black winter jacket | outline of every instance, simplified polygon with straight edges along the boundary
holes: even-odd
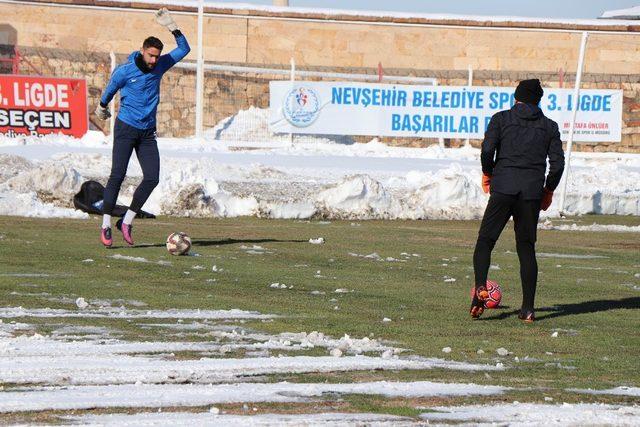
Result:
[[[511,109],[499,112],[492,117],[485,133],[485,137],[482,144],[481,159],[483,173],[491,174],[491,192],[513,195],[521,193],[524,199],[541,199],[543,186],[552,192],[558,186],[564,169],[564,154],[557,123],[545,116],[538,106],[517,102]],[[545,180],[547,157],[549,161],[549,172]]]

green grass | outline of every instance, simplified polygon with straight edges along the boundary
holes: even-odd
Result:
[[[217,220],[164,218],[136,221],[134,234],[140,247],[123,247],[118,235],[115,249],[103,249],[98,240],[98,217],[87,221],[0,217],[0,301],[2,306],[69,308],[73,306],[10,293],[49,293],[53,296],[138,300],[148,304],[148,309],[182,308],[255,310],[284,316],[268,323],[254,322],[247,325],[271,333],[317,330],[333,336],[372,337],[391,341],[417,355],[492,364],[501,359],[511,369],[490,373],[490,379],[459,371],[377,372],[370,375],[377,379],[472,381],[516,387],[542,387],[558,391],[568,387],[606,388],[621,385],[640,386],[640,290],[640,277],[640,234],[539,231],[537,252],[606,256],[597,259],[538,258],[540,271],[536,304],[538,321],[531,325],[522,324],[515,315],[521,300],[518,263],[512,229],[508,226],[495,249],[492,264],[500,266],[489,275],[503,286],[503,309],[487,311],[480,321],[471,321],[468,314],[469,295],[473,274],[471,258],[479,223],[472,221],[343,221],[323,222],[263,220],[251,218]],[[164,339],[152,330],[141,329],[139,322],[107,319],[61,319],[68,324],[109,326],[127,339]],[[193,238],[196,257],[172,257],[164,248],[164,239],[172,231],[185,231]],[[575,219],[582,223],[640,225],[638,217],[587,216]],[[383,262],[349,255],[374,253],[402,260],[401,253],[420,254],[403,262]],[[155,263],[137,263],[108,257],[115,254],[142,257]],[[40,326],[44,332],[52,327],[52,319],[17,319]],[[240,247],[256,245],[268,250],[262,255],[249,254]],[[311,245],[307,239],[321,236],[327,239],[325,245]],[[274,281],[294,286],[285,290],[268,288]],[[513,353],[500,359],[495,352],[501,346]],[[45,273],[44,277],[18,277],[20,273]],[[355,406],[368,407],[360,398],[350,398]],[[357,379],[363,373],[345,373],[340,377]],[[397,413],[410,414],[414,410],[399,408]],[[445,283],[444,276],[456,278],[456,282]],[[535,362],[514,362],[527,356]],[[171,266],[158,265],[156,261],[171,261]],[[340,287],[354,292],[333,293]],[[440,350],[447,346],[453,349],[448,355]],[[213,264],[223,271],[212,272]],[[315,289],[325,295],[311,295]]]

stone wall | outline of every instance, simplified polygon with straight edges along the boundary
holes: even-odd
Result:
[[[388,74],[436,77],[441,85],[466,85],[468,66],[474,69],[474,86],[514,86],[521,78],[538,77],[549,87],[559,87],[559,69],[574,71],[579,51],[580,33],[555,30],[594,30],[589,39],[583,80],[585,88],[624,89],[623,142],[611,144],[578,144],[577,149],[640,152],[640,79],[636,73],[640,68],[640,34],[637,27],[605,28],[545,23],[445,22],[406,18],[369,18],[305,15],[208,7],[205,22],[204,54],[207,60],[225,63],[286,68],[293,56],[299,68],[338,72],[376,73],[380,61]],[[173,45],[172,37],[153,21],[154,5],[131,3],[76,1],[69,4],[51,5],[55,0],[44,2],[0,3],[0,24],[8,24],[14,29],[23,58],[21,64],[21,73],[86,78],[88,82],[91,112],[108,80],[109,70],[108,51],[115,51],[120,62],[150,34],[162,37],[169,50]],[[211,127],[220,120],[252,105],[263,108],[268,107],[268,81],[274,76],[250,75],[231,78],[229,74],[207,72],[205,82],[205,127]],[[160,136],[187,136],[193,133],[195,117],[195,71],[173,68],[163,80],[162,96],[158,117]],[[196,20],[193,7],[176,7],[175,19],[195,48]],[[425,145],[431,140],[402,140],[386,142],[397,144]],[[565,87],[572,87],[573,75],[569,73],[564,80]],[[105,125],[91,115],[94,126],[101,128]],[[186,60],[196,60],[194,50]],[[621,33],[615,34],[601,32],[612,29]],[[458,25],[453,29],[440,24]],[[448,141],[454,146],[460,141]],[[90,7],[76,7],[79,3]]]
[[[479,70],[555,72],[560,68],[574,71],[577,64],[581,34],[569,31],[580,28],[575,25],[526,22],[515,23],[449,20],[405,19],[406,23],[392,18],[321,16],[315,14],[263,12],[207,7],[206,11],[217,14],[206,16],[204,24],[204,55],[208,61],[260,64],[288,64],[291,56],[302,66],[375,68],[379,62],[399,68],[434,70],[466,70],[470,66]],[[150,4],[99,1],[64,1],[48,0],[43,2],[0,3],[0,25],[5,21],[15,28],[19,45],[89,51],[125,53],[137,48],[148,35],[155,35],[172,45],[171,36],[154,22],[153,12],[157,6]],[[640,34],[637,27],[608,27],[603,25],[583,27],[594,31],[588,41],[586,73],[635,74],[640,67]],[[175,6],[174,17],[186,36],[195,43],[197,31],[197,19],[194,8]],[[621,31],[617,34],[603,33],[611,29]],[[187,58],[195,60],[195,50]],[[84,4],[102,7],[77,7]],[[459,25],[454,28],[440,24]]]

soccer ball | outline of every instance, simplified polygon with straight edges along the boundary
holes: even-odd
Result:
[[[177,232],[169,235],[166,242],[166,247],[170,254],[175,255],[187,255],[191,247],[191,239],[186,233],[182,232]]]
[[[496,282],[491,280],[487,280],[486,284],[486,288],[488,293],[488,298],[484,302],[484,307],[488,309],[496,308],[500,305],[502,294],[500,285]],[[475,288],[471,288],[471,296],[473,299]]]

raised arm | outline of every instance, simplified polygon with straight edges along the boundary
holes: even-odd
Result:
[[[167,54],[161,56],[158,63],[158,67],[160,67],[160,71],[164,72],[181,60],[190,52],[190,47],[186,37],[182,33],[166,8],[162,8],[156,12],[156,21],[171,31],[175,38],[177,45],[177,47]]]
[[[186,38],[179,29],[172,31],[175,38],[177,45],[177,47],[167,54],[173,59],[174,64],[178,62],[184,58],[190,51],[190,47]]]

